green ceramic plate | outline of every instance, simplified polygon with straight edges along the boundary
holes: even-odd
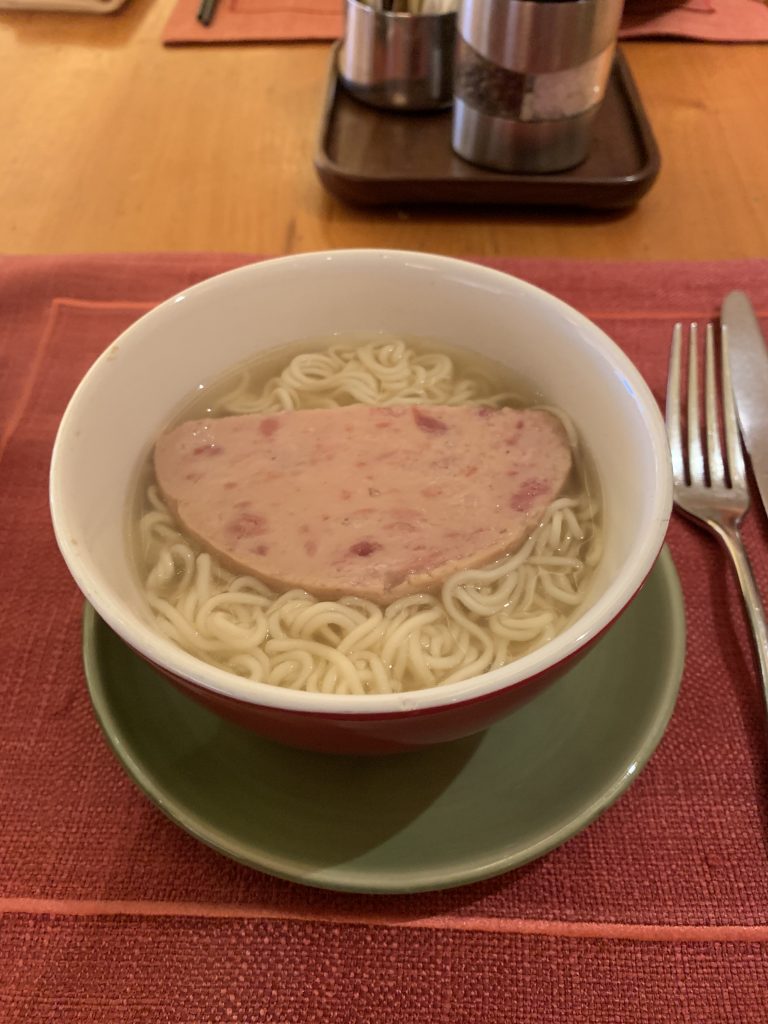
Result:
[[[624,615],[578,666],[529,704],[481,735],[420,752],[373,758],[321,755],[279,746],[218,718],[183,696],[139,659],[87,606],[84,622],[84,660],[90,695],[99,720],[114,753],[132,779],[174,822],[221,853],[263,872],[313,886],[350,891],[388,893],[436,889],[465,884],[513,869],[557,847],[591,822],[627,789],[658,744],[674,707],[684,660],[684,617],[679,581],[666,548],[640,594]]]

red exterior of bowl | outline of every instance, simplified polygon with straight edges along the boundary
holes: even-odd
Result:
[[[167,678],[183,693],[215,713],[265,738],[292,746],[324,753],[371,755],[402,752],[462,738],[484,730],[533,698],[578,661],[593,644],[590,643],[543,673],[490,694],[438,707],[385,714],[346,714],[306,713],[248,703],[216,692],[170,673],[155,663],[152,667]]]

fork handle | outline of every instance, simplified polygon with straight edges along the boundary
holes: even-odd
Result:
[[[760,672],[762,692],[766,713],[768,715],[768,630],[762,601],[756,585],[751,566],[738,529],[735,525],[725,524],[712,524],[723,541],[733,561],[742,593],[749,623],[753,636],[755,652]]]

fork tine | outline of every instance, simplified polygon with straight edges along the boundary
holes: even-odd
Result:
[[[745,466],[734,401],[728,354],[728,334],[726,325],[721,325],[721,355],[722,365],[721,374],[723,390],[723,416],[727,463],[731,486],[735,488],[746,488],[746,477]]]
[[[725,486],[725,473],[718,421],[718,392],[716,379],[714,345],[714,329],[711,322],[706,324],[705,345],[705,391],[706,425],[707,459],[711,486]]]
[[[703,485],[705,481],[705,472],[704,457],[701,442],[701,426],[699,405],[698,380],[698,332],[696,323],[691,323],[689,331],[687,421],[688,457],[688,469],[691,485]]]
[[[674,324],[666,393],[666,421],[674,481],[679,484],[685,484],[685,473],[680,413],[680,385],[681,375],[680,371],[682,338],[682,323]]]

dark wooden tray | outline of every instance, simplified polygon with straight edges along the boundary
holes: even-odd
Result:
[[[656,143],[627,62],[618,50],[603,103],[595,119],[590,153],[582,164],[568,171],[551,174],[508,174],[476,167],[454,154],[451,148],[451,110],[425,114],[394,113],[369,107],[348,95],[336,73],[338,44],[333,51],[326,100],[314,168],[328,191],[346,202],[359,205],[458,204],[504,204],[576,206],[612,209],[632,206],[649,190],[659,171],[660,159]]]

